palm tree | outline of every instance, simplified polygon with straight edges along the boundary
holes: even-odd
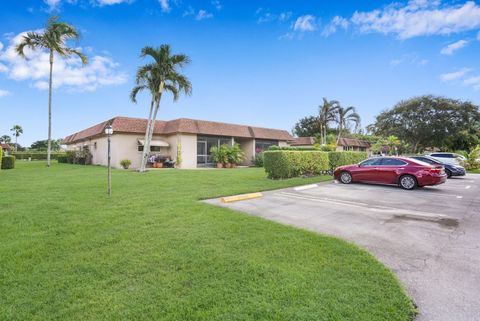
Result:
[[[346,128],[349,128],[350,123],[355,123],[355,129],[357,129],[360,125],[360,120],[361,122],[360,116],[357,112],[355,107],[352,106],[344,108],[345,107],[338,106],[336,110],[337,121],[338,125],[338,134],[337,141],[341,136],[342,130]]]
[[[398,154],[397,149],[397,148],[401,143],[401,142],[397,136],[391,135],[389,136],[388,136],[386,140],[386,144],[389,148],[389,152],[391,155],[393,151],[396,156]]]
[[[7,135],[4,135],[0,137],[0,143],[2,143],[9,144],[11,141],[11,137]]]
[[[336,120],[336,109],[340,106],[338,101],[334,100],[329,101],[325,98],[323,98],[323,105],[319,106],[319,117],[320,139],[320,144],[326,145],[326,140],[328,125],[331,122]]]
[[[17,145],[18,138],[22,133],[23,135],[23,130],[21,126],[19,125],[14,125],[11,130],[13,133],[14,138],[15,136],[15,147],[14,149],[16,153],[17,149],[18,143]]]
[[[50,63],[49,76],[48,117],[48,137],[47,160],[47,166],[50,166],[51,150],[51,123],[52,101],[52,87],[53,65],[55,54],[59,55],[61,57],[68,57],[74,55],[79,57],[84,65],[87,64],[87,57],[77,50],[66,46],[66,40],[79,40],[79,34],[76,28],[64,22],[60,22],[58,17],[54,16],[49,19],[46,27],[44,31],[40,33],[36,32],[28,32],[23,38],[21,42],[17,45],[16,50],[20,56],[25,58],[25,48],[33,50],[47,50],[49,54],[49,65]]]
[[[141,52],[141,57],[144,58],[148,56],[153,58],[154,62],[139,67],[136,77],[136,85],[132,90],[130,96],[131,100],[136,104],[136,97],[139,92],[146,90],[150,91],[151,97],[149,117],[148,118],[140,172],[144,172],[146,166],[148,155],[150,152],[150,144],[153,134],[156,118],[163,93],[168,92],[172,94],[174,102],[178,99],[182,91],[185,95],[191,95],[191,84],[187,77],[183,75],[179,72],[179,68],[186,66],[190,61],[189,57],[183,54],[171,54],[171,50],[169,45],[163,44],[158,48],[148,47],[144,47]]]

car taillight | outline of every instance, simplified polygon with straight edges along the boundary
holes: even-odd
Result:
[[[430,168],[430,172],[435,173],[443,173],[444,169],[443,171],[443,168]]]

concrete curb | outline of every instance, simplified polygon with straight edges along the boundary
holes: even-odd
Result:
[[[222,203],[229,203],[239,201],[252,199],[257,198],[259,198],[263,196],[263,194],[258,192],[259,193],[253,193],[243,194],[225,197],[223,197],[220,199]]]

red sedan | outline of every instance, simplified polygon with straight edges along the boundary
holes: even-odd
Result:
[[[358,164],[352,165],[342,166],[334,170],[334,177],[341,182],[347,184],[354,182],[363,182],[383,184],[393,184],[398,185],[403,188],[409,190],[419,187],[436,185],[445,183],[447,177],[443,165],[432,165],[413,159],[405,157],[380,157],[368,159]]]

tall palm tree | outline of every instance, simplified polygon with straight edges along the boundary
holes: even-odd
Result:
[[[190,95],[192,88],[191,84],[187,77],[179,72],[180,69],[190,63],[190,58],[183,54],[172,54],[169,45],[164,44],[157,48],[147,46],[142,49],[141,54],[141,58],[151,57],[154,61],[138,68],[136,76],[136,85],[132,90],[130,96],[131,100],[136,104],[136,97],[139,92],[146,90],[150,92],[151,96],[150,109],[145,136],[140,172],[144,172],[146,166],[148,155],[150,152],[150,144],[153,134],[156,118],[159,108],[161,99],[164,92],[170,92],[173,96],[173,100],[176,101],[182,92],[186,95]]]
[[[327,98],[323,98],[323,105],[319,106],[319,117],[320,139],[320,144],[326,145],[326,140],[328,125],[331,122],[336,120],[336,111],[340,105],[338,101],[334,100],[328,101]]]
[[[350,123],[354,123],[355,125],[355,129],[356,129],[360,126],[360,122],[361,120],[360,116],[357,112],[355,107],[352,106],[344,108],[344,107],[339,106],[336,110],[337,121],[338,125],[338,135],[337,140],[341,137],[342,131],[343,129],[348,128],[349,128]]]
[[[22,57],[26,58],[25,53],[25,48],[33,50],[46,50],[49,54],[49,62],[50,66],[49,73],[49,84],[48,107],[48,137],[47,160],[47,166],[50,166],[51,150],[51,124],[52,102],[52,88],[53,66],[55,54],[59,55],[61,57],[68,57],[74,55],[79,57],[85,66],[87,63],[87,57],[77,50],[66,46],[66,40],[79,40],[79,34],[76,28],[64,22],[60,22],[58,17],[54,16],[49,19],[45,29],[41,32],[28,32],[23,38],[16,48],[17,53]]]
[[[12,133],[13,131],[13,135],[15,138],[15,147],[14,149],[16,153],[17,149],[17,145],[18,147],[17,141],[18,143],[18,138],[22,133],[23,135],[23,130],[21,126],[19,125],[14,125],[11,129]]]
[[[11,137],[7,135],[4,135],[0,137],[0,143],[2,143],[9,144],[11,141]]]

